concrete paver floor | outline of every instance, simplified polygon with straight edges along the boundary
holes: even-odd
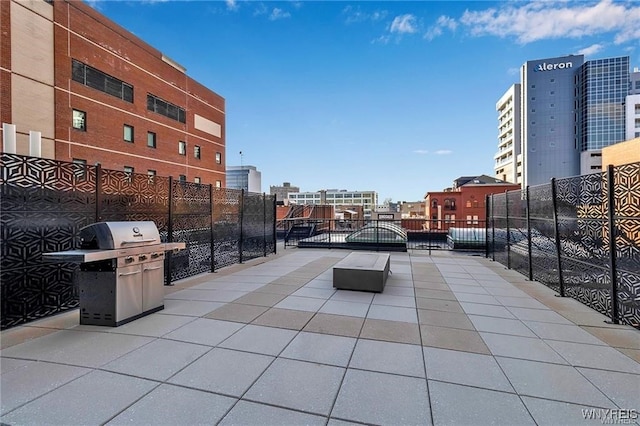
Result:
[[[391,253],[391,273],[383,294],[335,290],[332,286],[332,266],[349,253],[345,251],[293,250],[176,283],[166,289],[164,310],[117,328],[78,325],[77,311],[2,332],[0,336],[1,422],[7,424],[156,424],[295,424],[470,424],[601,424],[608,419],[637,422],[640,409],[640,332],[630,327],[604,323],[607,318],[571,299],[556,297],[552,290],[484,258],[439,251],[428,257],[425,252]]]

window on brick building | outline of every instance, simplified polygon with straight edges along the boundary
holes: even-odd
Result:
[[[79,61],[72,59],[72,80],[102,92],[121,99],[131,103],[133,102],[133,86]]]
[[[221,182],[220,180],[216,180],[215,185],[216,188],[221,188]]]
[[[154,180],[157,173],[156,170],[148,169],[147,172],[148,179],[151,184]]]
[[[156,148],[157,141],[156,138],[156,133],[152,132],[148,132],[147,135],[147,146],[152,148]]]
[[[194,183],[199,184],[201,183],[201,178],[199,177],[195,177],[194,179]]]
[[[201,157],[201,147],[197,145],[195,146],[194,147],[194,156],[196,159],[200,159]]]
[[[134,167],[130,166],[124,166],[123,171],[124,169],[126,179],[130,182],[131,180],[132,182],[134,171]]]
[[[182,155],[186,155],[186,142],[184,141],[179,141],[178,150],[179,154]]]
[[[220,152],[216,152],[215,156],[215,160],[216,164],[221,164],[221,154]]]
[[[134,127],[130,125],[125,124],[123,127],[123,137],[124,141],[132,143],[134,142]]]
[[[73,128],[78,130],[85,131],[86,131],[86,112],[74,109],[73,108],[72,117],[72,124]]]
[[[86,176],[86,171],[87,161],[83,159],[81,159],[73,158],[72,163],[76,164],[78,166],[74,166],[74,176],[78,179],[84,179]]]
[[[181,175],[183,174],[179,175],[179,181],[182,182],[186,182],[186,175]]]
[[[184,108],[180,107],[151,94],[147,94],[147,109],[151,111],[180,122],[182,123],[186,123],[186,113]]]

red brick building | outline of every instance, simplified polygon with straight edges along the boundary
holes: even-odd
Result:
[[[520,185],[501,181],[486,175],[472,177],[468,176],[456,179],[452,188],[438,192],[428,192],[425,196],[425,206],[428,213],[427,229],[438,230],[446,230],[452,227],[484,227],[486,218],[486,195],[521,189]]]
[[[17,154],[31,155],[29,131],[41,132],[40,157],[91,164],[100,163],[104,168],[168,176],[192,182],[210,183],[219,186],[225,186],[225,100],[187,75],[184,68],[157,50],[96,11],[82,1],[7,0],[0,2],[0,22],[2,37],[0,48],[1,122],[16,126],[3,126],[3,137],[14,138]]]

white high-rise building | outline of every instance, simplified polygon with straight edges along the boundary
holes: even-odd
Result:
[[[627,96],[625,101],[626,109],[625,113],[626,117],[626,130],[625,134],[626,140],[628,140],[640,137],[640,69],[635,68],[633,73],[630,74],[630,88],[629,95]]]
[[[521,102],[520,98],[521,88],[521,84],[513,84],[496,104],[496,109],[498,113],[498,151],[494,157],[495,162],[494,167],[496,178],[506,182],[517,183],[522,183],[522,167],[520,133],[520,122],[521,118],[520,109]]]

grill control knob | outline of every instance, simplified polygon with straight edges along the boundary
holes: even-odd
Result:
[[[142,261],[147,259],[147,255],[144,254],[139,256],[139,260]]]
[[[127,256],[127,258],[126,256],[124,260],[125,262],[126,263],[130,263],[134,261],[134,258],[131,256]]]

